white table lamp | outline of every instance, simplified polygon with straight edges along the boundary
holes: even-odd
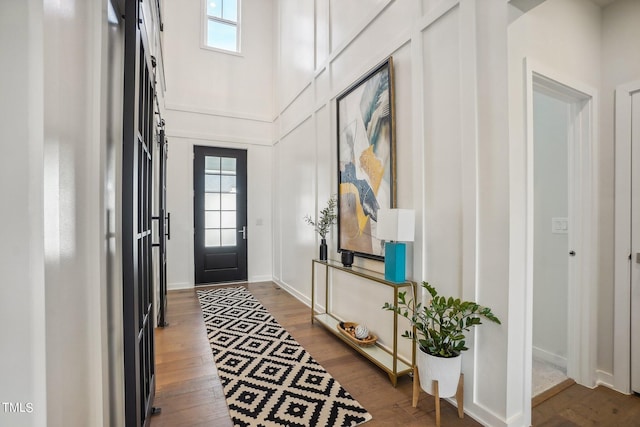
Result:
[[[403,242],[411,242],[414,240],[415,224],[415,214],[414,210],[408,209],[388,209],[384,208],[377,211],[377,220],[376,237],[381,240],[385,240],[385,279],[393,282],[400,283],[405,281],[406,251],[406,244]]]

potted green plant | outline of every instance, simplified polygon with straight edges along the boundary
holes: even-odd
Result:
[[[434,380],[438,380],[439,392],[440,397],[449,397],[455,395],[461,368],[461,353],[466,350],[465,333],[475,326],[481,324],[484,319],[500,324],[500,320],[495,316],[490,308],[482,306],[472,301],[462,301],[458,298],[439,296],[435,288],[427,282],[422,282],[422,287],[430,294],[431,298],[427,304],[417,303],[412,299],[407,299],[406,292],[398,293],[398,306],[388,303],[384,304],[383,309],[395,312],[409,320],[415,331],[404,331],[402,336],[409,339],[418,344],[417,363],[421,388],[427,392],[433,394],[432,385]]]
[[[304,219],[306,223],[314,227],[315,231],[321,236],[320,252],[320,260],[327,260],[327,250],[326,237],[329,232],[332,225],[336,223],[337,217],[335,212],[337,201],[336,196],[332,195],[329,199],[325,208],[320,211],[320,214],[317,222],[312,219],[309,215],[305,215]]]

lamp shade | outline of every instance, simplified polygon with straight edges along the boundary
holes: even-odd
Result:
[[[389,241],[410,242],[414,241],[415,217],[415,212],[411,209],[392,209],[380,208],[377,213],[377,220],[376,237],[381,240]]]

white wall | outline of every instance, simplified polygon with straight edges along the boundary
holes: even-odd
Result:
[[[608,71],[602,71],[602,57],[620,55],[605,46],[626,46],[628,25],[620,28],[621,0],[601,11],[594,3],[576,0],[549,0],[522,17],[507,16],[506,5],[496,2],[478,9],[472,1],[361,1],[348,3],[280,0],[271,11],[271,3],[245,1],[245,22],[254,22],[244,34],[242,56],[226,55],[200,49],[200,1],[167,5],[164,41],[168,65],[166,107],[170,145],[169,178],[169,209],[173,215],[173,237],[169,247],[169,283],[176,287],[193,285],[192,199],[191,151],[194,144],[248,148],[251,192],[249,225],[264,220],[255,249],[250,249],[250,278],[273,278],[303,301],[310,301],[310,259],[317,255],[317,238],[301,218],[322,208],[336,187],[335,96],[384,58],[393,54],[396,71],[396,100],[399,207],[413,207],[418,215],[416,239],[409,268],[415,281],[429,280],[446,293],[460,295],[492,306],[505,323],[502,327],[489,325],[477,330],[477,350],[464,355],[469,413],[491,425],[528,425],[530,415],[525,364],[525,299],[520,275],[526,207],[521,195],[525,193],[523,126],[522,60],[526,55],[590,86],[599,88]],[[340,287],[346,299],[350,290],[368,295],[360,312],[337,307],[346,314],[367,320],[371,329],[383,331],[381,339],[389,340],[389,332],[382,320],[369,318],[366,312],[389,296],[362,283]],[[603,309],[599,316],[599,367],[607,373],[611,356],[605,335],[612,336],[610,294],[601,286]],[[612,223],[606,204],[608,180],[612,179],[611,152],[600,144],[601,200],[600,227],[605,237]],[[613,84],[627,77],[626,62],[610,66]],[[604,260],[599,266],[600,283],[610,279],[604,249]],[[381,271],[380,263],[359,259],[355,263]],[[334,234],[330,236],[331,257],[337,259]],[[254,266],[252,252],[259,253],[262,264]],[[224,85],[209,85],[209,80],[222,81]],[[507,18],[515,19],[508,29],[507,46]],[[274,20],[258,19],[271,13]],[[344,278],[334,279],[339,287]]]
[[[107,23],[107,2],[99,0],[71,0],[61,4],[31,0],[4,2],[0,5],[0,54],[10,59],[0,72],[3,97],[0,103],[0,119],[7,138],[2,145],[0,192],[9,203],[3,204],[0,273],[4,279],[0,299],[0,321],[7,326],[0,332],[4,350],[0,354],[2,401],[21,405],[22,413],[12,414],[0,409],[0,424],[16,426],[67,425],[121,425],[124,420],[122,326],[119,218],[121,125],[122,117],[122,28]]]
[[[600,80],[600,8],[589,1],[575,0],[547,0],[524,15],[512,14],[513,21],[508,27],[509,83],[509,118],[510,158],[511,170],[508,178],[510,182],[510,275],[511,279],[510,302],[522,342],[517,351],[524,351],[519,357],[524,363],[514,359],[512,369],[514,379],[518,378],[514,385],[518,393],[513,402],[522,398],[525,409],[524,422],[530,421],[531,377],[532,327],[529,310],[533,296],[527,286],[529,278],[527,228],[528,209],[527,200],[528,188],[527,173],[528,157],[526,141],[525,78],[525,60],[552,73],[553,77],[566,81],[576,82],[587,87],[598,88]],[[541,333],[556,333],[548,330]],[[590,372],[592,378],[596,373]]]
[[[42,2],[32,1],[0,2],[0,53],[5,60],[0,70],[0,122],[4,136],[0,149],[0,196],[3,202],[0,208],[0,272],[2,279],[0,290],[0,320],[4,326],[0,330],[1,349],[0,354],[0,394],[2,401],[21,405],[24,410],[29,402],[32,406],[32,412],[11,414],[0,408],[0,424],[18,426],[46,425],[47,419],[46,370],[46,333],[43,210],[43,95],[42,91],[43,69],[43,17]]]
[[[51,425],[107,425],[118,420],[110,417],[109,407],[108,312],[105,241],[106,227],[104,196],[106,189],[104,131],[107,101],[103,97],[106,84],[106,1],[69,1],[63,6],[35,1],[21,2],[2,2],[2,35],[0,45],[3,58],[12,58],[2,70],[2,124],[8,138],[2,146],[2,198],[10,202],[2,212],[3,224],[1,250],[3,283],[0,316],[4,326],[2,336],[2,401],[33,405],[31,413],[10,414],[3,409],[0,413],[0,424],[20,426]]]
[[[273,103],[273,21],[272,3],[259,0],[242,0],[242,52],[238,55],[219,52],[201,47],[203,2],[199,0],[189,0],[181,2],[165,2],[163,42],[165,57],[166,91],[164,100],[167,138],[169,142],[167,208],[171,215],[171,239],[167,246],[168,282],[169,290],[194,286],[193,257],[193,146],[198,145],[245,149],[248,153],[248,281],[272,280],[271,178]]]
[[[596,145],[596,180],[598,184],[597,203],[597,242],[593,242],[596,252],[597,296],[597,382],[609,385],[613,383],[613,338],[615,334],[613,323],[615,309],[613,301],[614,173],[613,91],[617,85],[637,79],[640,75],[639,57],[634,45],[639,36],[637,23],[640,18],[640,3],[633,0],[618,0],[602,8],[591,2],[579,0],[548,0],[517,19],[509,26],[510,94],[510,113],[511,145],[513,172],[511,176],[513,218],[525,217],[526,208],[522,195],[526,194],[525,170],[526,156],[524,145],[524,100],[523,61],[525,57],[557,76],[595,88],[599,94],[598,115],[595,119],[595,125],[598,130]],[[524,224],[514,220],[512,252],[512,272],[522,271],[523,267],[513,260],[519,256],[519,247],[524,247]]]
[[[187,0],[179,2],[164,2],[164,29],[163,36],[167,85],[165,103],[167,108],[190,112],[194,111],[223,114],[225,116],[272,120],[272,55],[271,42],[273,21],[271,1],[243,0],[241,4],[241,53],[237,55],[218,52],[203,47],[203,25],[205,1],[199,0]]]
[[[271,280],[271,225],[272,218],[271,177],[272,148],[268,146],[231,143],[227,141],[203,140],[175,137],[169,137],[169,155],[167,175],[167,209],[171,214],[171,237],[167,245],[167,280],[169,289],[180,289],[194,286],[194,277],[193,200],[193,145],[222,147],[247,150],[248,188],[247,236],[248,242],[248,280],[252,282],[258,281]]]
[[[90,6],[77,3],[75,7],[63,10],[45,9],[44,77],[44,165],[45,195],[44,199],[45,219],[45,267],[47,319],[47,374],[48,424],[78,424],[89,418],[91,409],[89,381],[92,375],[91,368],[90,341],[97,325],[91,311],[96,305],[89,304],[92,288],[100,286],[99,271],[91,271],[92,251],[96,250],[92,227],[99,229],[100,224],[94,215],[99,207],[100,198],[90,194],[97,182],[91,170],[93,158],[88,157],[89,150],[98,145],[99,141],[92,141],[91,105],[92,76],[87,71],[91,65],[89,30],[85,26],[90,14]],[[98,206],[88,206],[88,201],[98,202]],[[60,12],[69,14],[64,21],[60,16]],[[83,406],[76,402],[87,402]]]
[[[508,197],[507,78],[507,3],[495,2],[476,10],[475,1],[390,1],[322,2],[282,0],[277,3],[277,80],[274,161],[274,279],[304,302],[310,303],[311,259],[318,256],[318,240],[311,228],[302,221],[305,214],[316,214],[337,189],[335,97],[387,56],[393,55],[395,72],[398,206],[417,210],[416,240],[412,245],[408,276],[417,281],[428,280],[446,294],[474,299],[492,307],[500,318],[508,320]],[[512,414],[507,414],[507,326],[485,325],[469,341],[477,337],[478,348],[463,355],[467,412],[489,425],[507,425]],[[332,280],[337,295],[335,308],[342,317],[364,322],[387,344],[392,336],[387,319],[374,313],[393,296],[382,287],[335,273]],[[355,264],[382,272],[383,263],[357,258]],[[339,260],[334,229],[329,238],[330,258]],[[411,346],[403,339],[401,354],[407,355]],[[524,414],[523,400],[512,412]],[[315,33],[302,23],[315,23]],[[310,46],[315,50],[315,57],[307,54]]]
[[[279,115],[276,121],[276,140],[274,150],[274,183],[277,196],[275,219],[275,238],[274,276],[278,282],[305,302],[310,303],[311,258],[317,258],[319,241],[312,228],[302,220],[306,214],[313,216],[326,205],[327,199],[337,191],[337,169],[335,129],[335,96],[386,57],[393,54],[396,79],[396,99],[396,114],[398,147],[397,153],[401,158],[412,159],[413,146],[411,120],[411,50],[408,42],[408,30],[392,37],[384,28],[396,21],[410,19],[412,5],[394,4],[377,20],[370,22],[389,2],[355,2],[345,11],[334,3],[317,2],[314,16],[313,2],[284,1],[279,3],[280,41],[278,47]],[[337,314],[348,318],[352,293],[373,292],[372,305],[361,306],[359,321],[365,322],[379,335],[387,326],[376,313],[384,301],[392,300],[392,294],[386,289],[370,283],[363,290],[360,284],[350,281],[350,290],[335,288]],[[398,178],[406,184],[397,190],[398,207],[419,208],[413,195],[412,168],[398,168]],[[290,14],[305,15],[299,18],[305,22],[316,22],[317,44],[313,39],[313,34],[306,34],[305,29],[289,18]],[[335,226],[328,238],[330,258],[339,259]],[[313,57],[290,54],[304,50],[309,44],[316,49],[315,71]],[[381,263],[357,258],[355,263],[381,271]],[[377,45],[378,54],[365,54],[363,43]],[[410,348],[406,342],[401,342],[404,355],[410,355]],[[390,343],[390,334],[383,334],[380,340],[386,344]],[[326,49],[328,42],[333,47],[328,62]]]

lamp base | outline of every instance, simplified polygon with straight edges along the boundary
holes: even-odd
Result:
[[[385,242],[385,280],[397,283],[401,283],[406,281],[405,275],[406,255],[406,244],[401,242]]]

